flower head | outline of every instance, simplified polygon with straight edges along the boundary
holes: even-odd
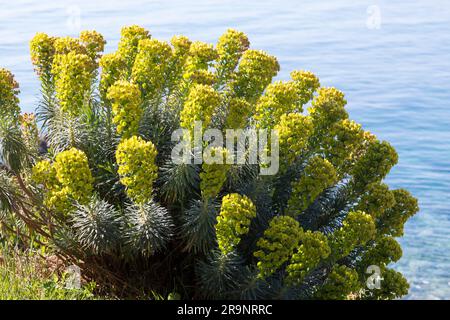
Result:
[[[202,167],[202,171],[200,174],[200,186],[201,192],[203,199],[212,199],[217,196],[221,189],[227,178],[227,174],[231,166],[225,163],[228,156],[229,152],[226,148],[220,147],[212,147],[208,150],[205,150],[206,155]]]
[[[39,76],[48,76],[51,70],[54,56],[55,52],[55,46],[54,46],[56,38],[50,36],[44,33],[37,33],[30,42],[30,49],[31,59],[36,71]]]
[[[291,257],[298,245],[301,238],[302,230],[296,220],[288,216],[276,216],[271,221],[268,228],[264,233],[263,237],[260,238],[257,243],[259,250],[254,253],[254,256],[259,260],[257,264],[259,272],[259,277],[264,278],[273,274]]]
[[[108,89],[107,98],[112,102],[113,120],[117,127],[117,132],[127,139],[138,132],[139,123],[143,113],[141,106],[141,93],[137,85],[124,80],[118,80],[115,84]]]
[[[216,231],[219,248],[224,254],[231,252],[239,243],[242,235],[248,233],[251,220],[256,217],[256,208],[252,202],[248,197],[240,195],[236,193],[226,195],[222,199],[222,203],[220,213],[217,219]]]
[[[309,160],[300,179],[292,184],[292,193],[288,202],[288,212],[292,215],[297,215],[310,206],[318,196],[327,188],[335,184],[338,180],[335,168],[333,166],[329,161],[318,156],[309,159]]]
[[[219,106],[221,101],[220,94],[210,86],[201,84],[196,84],[191,89],[181,112],[180,117],[181,127],[188,129],[193,132],[195,121],[202,121],[203,129],[207,127],[211,123],[213,114]]]
[[[119,167],[118,172],[120,176],[120,181],[126,188],[127,195],[136,203],[141,204],[151,201],[153,190],[153,184],[157,177],[158,168],[155,162],[156,161],[157,151],[155,147],[151,141],[146,142],[142,138],[135,136],[131,137],[131,138],[123,140],[119,145],[116,152],[116,160]]]
[[[130,72],[136,56],[138,52],[138,45],[141,40],[146,39],[150,39],[151,37],[150,33],[145,29],[141,27],[136,25],[124,27],[121,30],[121,37],[118,46],[118,54],[122,56],[125,61]]]
[[[309,116],[305,116],[298,113],[290,113],[282,115],[278,124],[274,128],[278,132],[281,155],[286,159],[288,164],[293,164],[298,157],[303,153],[307,146],[308,140],[313,130],[312,122]]]
[[[273,77],[277,74],[280,68],[279,64],[276,58],[267,54],[263,51],[248,49],[250,50],[245,51],[239,63],[236,81],[234,85],[234,90],[238,96],[243,97],[253,102],[265,89],[271,82]]]
[[[217,46],[218,59],[216,68],[218,73],[220,77],[225,78],[229,76],[231,72],[233,72],[237,65],[242,55],[249,47],[250,43],[247,36],[242,32],[232,29],[228,29],[219,39]]]
[[[56,96],[60,103],[61,111],[73,116],[79,114],[88,94],[90,90],[93,79],[92,68],[92,60],[86,54],[79,54],[74,51],[72,51],[66,54],[59,54],[55,56],[55,62],[53,65],[52,71],[55,81],[55,86]]]
[[[138,45],[138,50],[132,71],[132,78],[140,87],[145,96],[151,98],[160,93],[164,85],[167,67],[172,53],[172,50],[168,43],[152,39],[142,39]]]
[[[318,231],[314,232],[308,231],[302,233],[301,238],[301,244],[297,250],[297,252],[292,255],[290,262],[286,269],[288,273],[288,282],[295,284],[301,284],[306,275],[314,269],[318,265],[320,261],[327,258],[331,252],[327,238],[324,234]]]
[[[94,30],[92,31],[82,31],[79,38],[81,43],[86,49],[88,55],[94,60],[95,60],[99,57],[101,52],[103,52],[106,42],[104,38],[101,34]]]

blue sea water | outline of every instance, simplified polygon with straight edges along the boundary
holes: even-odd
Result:
[[[0,67],[8,68],[16,75],[21,87],[21,105],[24,110],[33,112],[38,98],[39,86],[29,59],[28,42],[38,30],[57,36],[76,35],[83,29],[97,29],[108,39],[107,51],[115,50],[118,41],[120,29],[123,25],[138,24],[149,29],[155,38],[168,39],[175,34],[184,34],[193,39],[214,42],[229,26],[244,31],[249,35],[253,47],[265,50],[278,57],[282,68],[278,78],[286,79],[292,69],[306,69],[317,73],[323,86],[334,86],[346,92],[350,116],[383,139],[390,141],[398,151],[401,160],[386,180],[392,188],[406,188],[419,198],[421,211],[407,223],[404,237],[400,239],[405,255],[394,267],[403,272],[411,284],[409,299],[450,299],[450,2],[443,0],[413,1],[362,0],[358,1],[343,0],[241,1],[166,1],[130,1],[114,0],[100,1],[0,0]]]

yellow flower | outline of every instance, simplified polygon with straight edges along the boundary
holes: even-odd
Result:
[[[92,68],[92,61],[86,54],[79,54],[74,51],[68,52],[70,53],[56,55],[52,70],[52,74],[54,75],[56,96],[60,103],[61,111],[67,113],[72,116],[79,114],[90,90],[93,79]]]
[[[344,94],[340,91],[334,88],[320,88],[316,97],[312,100],[312,105],[309,109],[309,112],[312,118],[317,131],[327,130],[331,125],[341,120],[348,118],[348,114],[344,107],[347,102],[344,98]]]
[[[229,77],[236,67],[242,55],[249,47],[250,43],[247,36],[242,32],[232,29],[228,29],[219,39],[217,46],[217,50],[218,56],[216,67],[216,71],[220,79],[224,79]]]
[[[391,192],[386,184],[378,182],[367,185],[366,191],[361,198],[356,208],[367,213],[371,215],[374,219],[383,216],[386,210],[392,208],[395,204],[395,198],[393,193]]]
[[[346,300],[350,294],[357,293],[360,287],[358,276],[358,273],[354,270],[346,266],[342,265],[335,265],[330,273],[327,278],[325,282],[316,295],[316,298],[327,300]]]
[[[369,215],[361,211],[350,211],[342,223],[342,227],[333,233],[330,237],[330,247],[331,247],[333,256],[337,259],[347,256],[355,247],[366,244],[370,240],[374,239],[376,233],[376,229],[374,219]]]
[[[62,37],[60,38],[56,38],[54,42],[55,54],[58,55],[65,55],[72,52],[79,54],[87,54],[87,51],[80,41],[80,39],[69,37]]]
[[[268,229],[265,230],[263,237],[260,238],[257,243],[259,250],[254,253],[254,255],[258,260],[257,267],[259,271],[259,277],[266,278],[274,273],[291,257],[298,245],[301,238],[302,230],[296,220],[288,216],[276,216],[270,221]]]
[[[175,55],[185,55],[189,53],[189,50],[192,43],[186,36],[178,35],[171,37],[171,43],[173,46],[175,50]]]
[[[19,116],[19,120],[21,127],[22,134],[27,145],[31,150],[38,151],[39,141],[39,132],[35,115],[32,113],[24,113]]]
[[[85,46],[86,49],[89,56],[94,60],[95,60],[99,57],[101,52],[103,52],[106,42],[101,34],[94,30],[92,31],[82,31],[80,34],[80,40],[81,44]]]
[[[403,236],[403,231],[404,225],[408,219],[419,211],[418,200],[411,195],[407,190],[401,189],[391,191],[393,195],[395,200],[395,204],[391,208],[387,208],[382,216],[378,218],[377,224],[377,228],[378,234],[396,236]]]
[[[256,110],[255,119],[259,128],[272,129],[280,120],[281,116],[287,113],[296,112],[294,111],[302,112],[301,106],[298,102],[298,92],[297,87],[293,81],[286,82],[278,81],[268,85],[265,94],[261,96],[256,105]]]
[[[32,177],[35,182],[43,185],[46,190],[44,201],[45,205],[52,209],[65,214],[69,213],[73,208],[73,201],[83,204],[87,203],[91,197],[93,192],[93,184],[94,180],[90,171],[87,156],[81,151],[74,148],[63,152],[56,155],[55,160],[53,164],[47,160],[40,161],[32,168]]]
[[[296,70],[290,73],[291,78],[295,83],[297,87],[299,98],[300,105],[303,106],[312,99],[315,92],[320,87],[320,83],[318,78],[312,73],[308,71],[300,70]]]
[[[141,106],[142,101],[141,98],[141,93],[137,85],[123,80],[118,80],[114,85],[110,87],[107,94],[107,98],[112,102],[113,122],[117,127],[117,132],[126,138],[130,137],[137,133],[139,125],[139,123],[143,113]]]
[[[340,169],[340,173],[346,173],[358,158],[358,150],[364,142],[364,132],[359,124],[354,121],[348,119],[344,119],[333,124],[328,134],[324,134],[322,146],[325,156],[335,167]]]
[[[221,211],[217,219],[216,230],[217,237],[219,248],[224,255],[230,252],[239,244],[242,235],[244,235],[248,233],[251,220],[256,217],[256,208],[249,198],[235,193],[225,195],[222,199]]]
[[[150,32],[141,27],[136,25],[124,27],[121,30],[121,37],[118,46],[118,53],[126,62],[127,67],[130,72],[137,54],[139,41],[145,39],[150,39],[151,37]]]
[[[146,142],[142,138],[135,136],[131,137],[131,138],[123,140],[119,145],[116,152],[116,160],[119,167],[118,172],[120,176],[120,181],[126,188],[127,195],[135,202],[139,204],[145,203],[151,200],[153,191],[153,184],[157,177],[158,168],[155,163],[157,154],[156,148],[151,141]]]
[[[290,263],[286,269],[288,273],[287,281],[292,284],[297,285],[301,284],[305,276],[317,266],[321,260],[326,259],[331,253],[327,238],[324,234],[318,231],[314,232],[309,231],[302,233],[301,240],[301,244],[297,250],[297,252],[292,255]]]
[[[352,168],[351,173],[353,176],[356,189],[364,189],[368,184],[381,181],[389,172],[392,167],[398,162],[398,155],[393,147],[386,141],[381,142],[377,140],[370,142],[366,151],[358,160]]]
[[[234,90],[238,97],[245,97],[249,102],[254,102],[271,82],[273,77],[277,74],[280,68],[279,64],[276,58],[267,54],[263,51],[248,49],[250,50],[245,51],[240,61],[237,74],[237,78],[234,85]]]
[[[288,204],[288,209],[289,214],[295,216],[299,214],[309,207],[320,194],[326,189],[334,185],[338,180],[335,168],[332,165],[329,161],[318,156],[309,159],[309,160],[300,179],[292,183],[292,192]]]
[[[230,165],[226,164],[226,160],[228,156],[228,150],[222,147],[211,147],[209,156],[214,157],[208,162],[206,158],[203,160],[205,161],[202,166],[202,171],[200,174],[200,186],[201,192],[203,199],[211,199],[217,196],[226,180]],[[212,161],[219,153],[219,161]]]
[[[293,164],[298,157],[303,153],[307,146],[308,140],[313,130],[312,122],[309,116],[304,116],[297,113],[291,113],[282,115],[278,124],[273,128],[278,131],[280,151],[282,157],[286,159],[289,165]]]
[[[39,76],[49,76],[52,66],[53,58],[55,53],[55,49],[54,44],[56,39],[53,37],[51,37],[44,33],[37,33],[30,42],[30,49],[31,59],[36,71]]]
[[[216,111],[220,104],[221,100],[219,93],[210,86],[200,84],[196,84],[191,89],[185,103],[180,115],[180,119],[181,127],[189,129],[192,135],[195,123],[195,121],[202,121],[203,129],[204,129],[210,125],[214,111]]]
[[[144,39],[139,42],[138,50],[132,71],[132,80],[138,84],[146,97],[152,98],[161,92],[165,83],[166,70],[172,54],[172,50],[168,43],[152,39]]]
[[[191,44],[189,50],[189,55],[187,59],[184,67],[184,71],[183,78],[187,80],[191,79],[194,73],[198,72],[199,70],[203,70],[207,71],[212,61],[217,58],[217,53],[212,44],[208,44],[200,41],[196,41]]]
[[[228,113],[226,121],[226,129],[245,129],[249,117],[252,111],[252,105],[242,98],[236,98],[232,97],[229,101]]]
[[[126,65],[125,59],[119,54],[116,52],[114,53],[106,54],[101,57],[99,63],[101,68],[100,89],[101,94],[104,100],[108,97],[106,97],[108,90],[116,81],[121,80],[125,73]]]

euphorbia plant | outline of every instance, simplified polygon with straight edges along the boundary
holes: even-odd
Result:
[[[96,31],[83,31],[78,38],[56,38],[39,32],[30,43],[32,62],[41,81],[42,98],[37,109],[37,119],[32,115],[20,115],[17,84],[9,71],[0,69],[0,128],[2,167],[0,174],[0,197],[2,213],[2,234],[15,234],[23,244],[35,238],[42,245],[49,246],[66,261],[80,266],[85,277],[95,280],[101,288],[117,295],[140,297],[155,291],[164,296],[175,293],[184,298],[300,299],[391,299],[407,294],[408,284],[401,274],[389,268],[388,264],[401,258],[401,249],[394,237],[402,236],[404,222],[418,211],[417,201],[405,190],[390,190],[382,181],[397,161],[397,155],[391,144],[379,140],[348,117],[344,95],[338,89],[321,87],[318,78],[309,71],[292,71],[290,81],[272,81],[280,69],[276,58],[262,51],[251,49],[246,34],[231,29],[221,36],[216,46],[177,35],[168,42],[153,39],[148,31],[138,26],[123,27],[117,52],[101,55],[106,41]],[[192,137],[197,120],[201,122],[201,133],[208,129],[274,129],[279,138],[279,171],[272,175],[259,175],[259,169],[267,163],[179,163],[172,160],[172,133],[181,127]],[[380,289],[366,290],[367,266],[378,266],[384,279]],[[236,151],[216,146],[210,154],[224,159]]]

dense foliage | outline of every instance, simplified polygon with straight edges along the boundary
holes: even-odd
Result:
[[[246,34],[231,29],[221,36],[216,46],[180,36],[173,37],[170,42],[155,40],[144,27],[123,27],[117,52],[101,55],[105,45],[102,35],[94,31],[83,31],[79,38],[53,37],[39,32],[30,42],[31,58],[41,82],[41,98],[36,115],[20,113],[17,82],[9,71],[0,68],[0,132],[2,165],[0,174],[1,236],[18,244],[50,247],[63,259],[80,267],[85,278],[94,280],[102,289],[119,296],[143,297],[155,292],[164,296],[188,298],[291,299],[389,299],[407,294],[408,284],[402,275],[387,266],[401,257],[401,249],[394,237],[402,236],[404,223],[418,211],[417,201],[405,189],[391,190],[382,181],[399,159],[389,142],[381,141],[348,118],[344,94],[337,89],[321,87],[318,77],[308,71],[292,71],[290,80],[272,82],[280,68],[276,58],[262,51],[251,49]],[[191,164],[172,162],[171,153],[176,142],[171,140],[172,132],[181,127],[193,134],[195,122],[201,120],[203,129],[254,128],[279,130],[280,169],[276,175],[259,175],[259,168],[266,163],[221,164],[217,163]],[[371,265],[379,266],[383,279],[380,289],[368,290],[366,269]],[[226,158],[236,150],[212,148],[211,156]]]

